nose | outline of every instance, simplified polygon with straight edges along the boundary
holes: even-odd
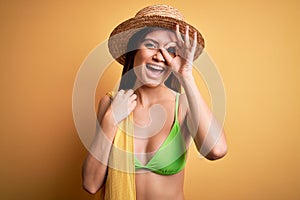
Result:
[[[158,49],[154,55],[153,54],[153,59],[159,62],[165,62],[165,60],[162,54],[161,49]]]

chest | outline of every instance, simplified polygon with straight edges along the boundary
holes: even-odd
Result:
[[[172,128],[173,124],[175,120],[175,102],[172,102],[168,104],[157,104],[153,105],[149,108],[144,108],[138,104],[134,112],[134,136],[135,153],[139,154],[142,157],[141,153],[146,155],[140,160],[147,160],[151,158],[168,136]]]

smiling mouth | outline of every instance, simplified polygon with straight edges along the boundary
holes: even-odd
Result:
[[[163,72],[165,69],[162,67],[156,65],[146,64],[146,68],[154,72]]]

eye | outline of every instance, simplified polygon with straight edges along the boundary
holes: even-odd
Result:
[[[174,54],[175,56],[176,52],[176,48],[174,47],[170,47],[166,50],[171,54]]]
[[[147,47],[149,49],[156,49],[157,48],[155,44],[150,42],[148,42],[144,44],[146,48]]]

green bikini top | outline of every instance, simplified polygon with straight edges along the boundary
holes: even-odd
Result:
[[[140,161],[134,156],[135,164],[135,170],[143,169],[147,169],[157,174],[164,175],[170,175],[175,174],[181,171],[185,167],[186,161],[186,147],[184,139],[181,133],[180,125],[177,117],[178,113],[178,102],[179,96],[177,92],[176,99],[174,123],[169,134],[163,143],[154,155],[149,161],[146,165],[142,165]]]

